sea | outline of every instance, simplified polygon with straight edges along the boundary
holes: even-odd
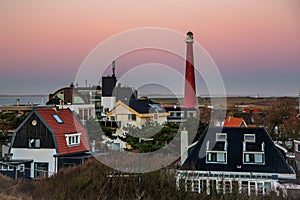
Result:
[[[45,104],[48,100],[48,95],[0,95],[0,106],[7,106],[16,105],[16,103],[19,99],[19,105],[45,105]]]

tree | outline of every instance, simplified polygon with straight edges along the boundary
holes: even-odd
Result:
[[[292,105],[295,103],[292,99],[288,98],[281,98],[279,99],[278,99],[271,104],[268,110],[266,110],[265,121],[264,125],[265,124],[268,131],[271,135],[273,139],[276,137],[275,134],[275,127],[280,125],[284,123],[291,118],[291,117],[296,116],[296,111],[295,106]]]

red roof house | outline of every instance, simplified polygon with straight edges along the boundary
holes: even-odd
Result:
[[[247,127],[247,125],[243,118],[230,117],[230,116],[226,118],[223,125],[225,127]]]
[[[12,159],[21,160],[33,160],[31,167],[30,177],[32,178],[42,176],[49,176],[57,172],[60,168],[81,163],[87,158],[91,157],[90,151],[90,145],[87,131],[85,128],[74,115],[70,109],[35,109],[30,114],[16,130],[12,138],[9,152],[12,156]]]

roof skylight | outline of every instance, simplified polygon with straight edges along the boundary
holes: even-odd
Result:
[[[152,103],[148,104],[154,109],[161,111],[165,110],[157,104],[150,104]]]
[[[56,114],[51,115],[53,116],[56,121],[60,124],[64,123],[63,122],[60,117]]]

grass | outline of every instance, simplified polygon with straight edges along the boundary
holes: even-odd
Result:
[[[236,192],[232,194],[224,194],[213,193],[209,196],[205,194],[199,194],[177,189],[175,185],[174,171],[166,170],[164,169],[148,173],[144,173],[142,176],[142,181],[141,194],[139,191],[138,174],[130,174],[125,175],[114,171],[95,160],[91,160],[84,164],[84,165],[66,168],[60,171],[55,175],[51,177],[37,180],[21,180],[15,181],[7,177],[0,175],[0,199],[7,199],[11,200],[20,199],[24,200],[39,199],[59,199],[63,200],[76,199],[96,199],[140,199],[141,197],[145,200],[160,199],[192,199],[228,200],[231,199],[282,199],[273,195],[264,197],[254,196],[249,197],[243,194]]]

